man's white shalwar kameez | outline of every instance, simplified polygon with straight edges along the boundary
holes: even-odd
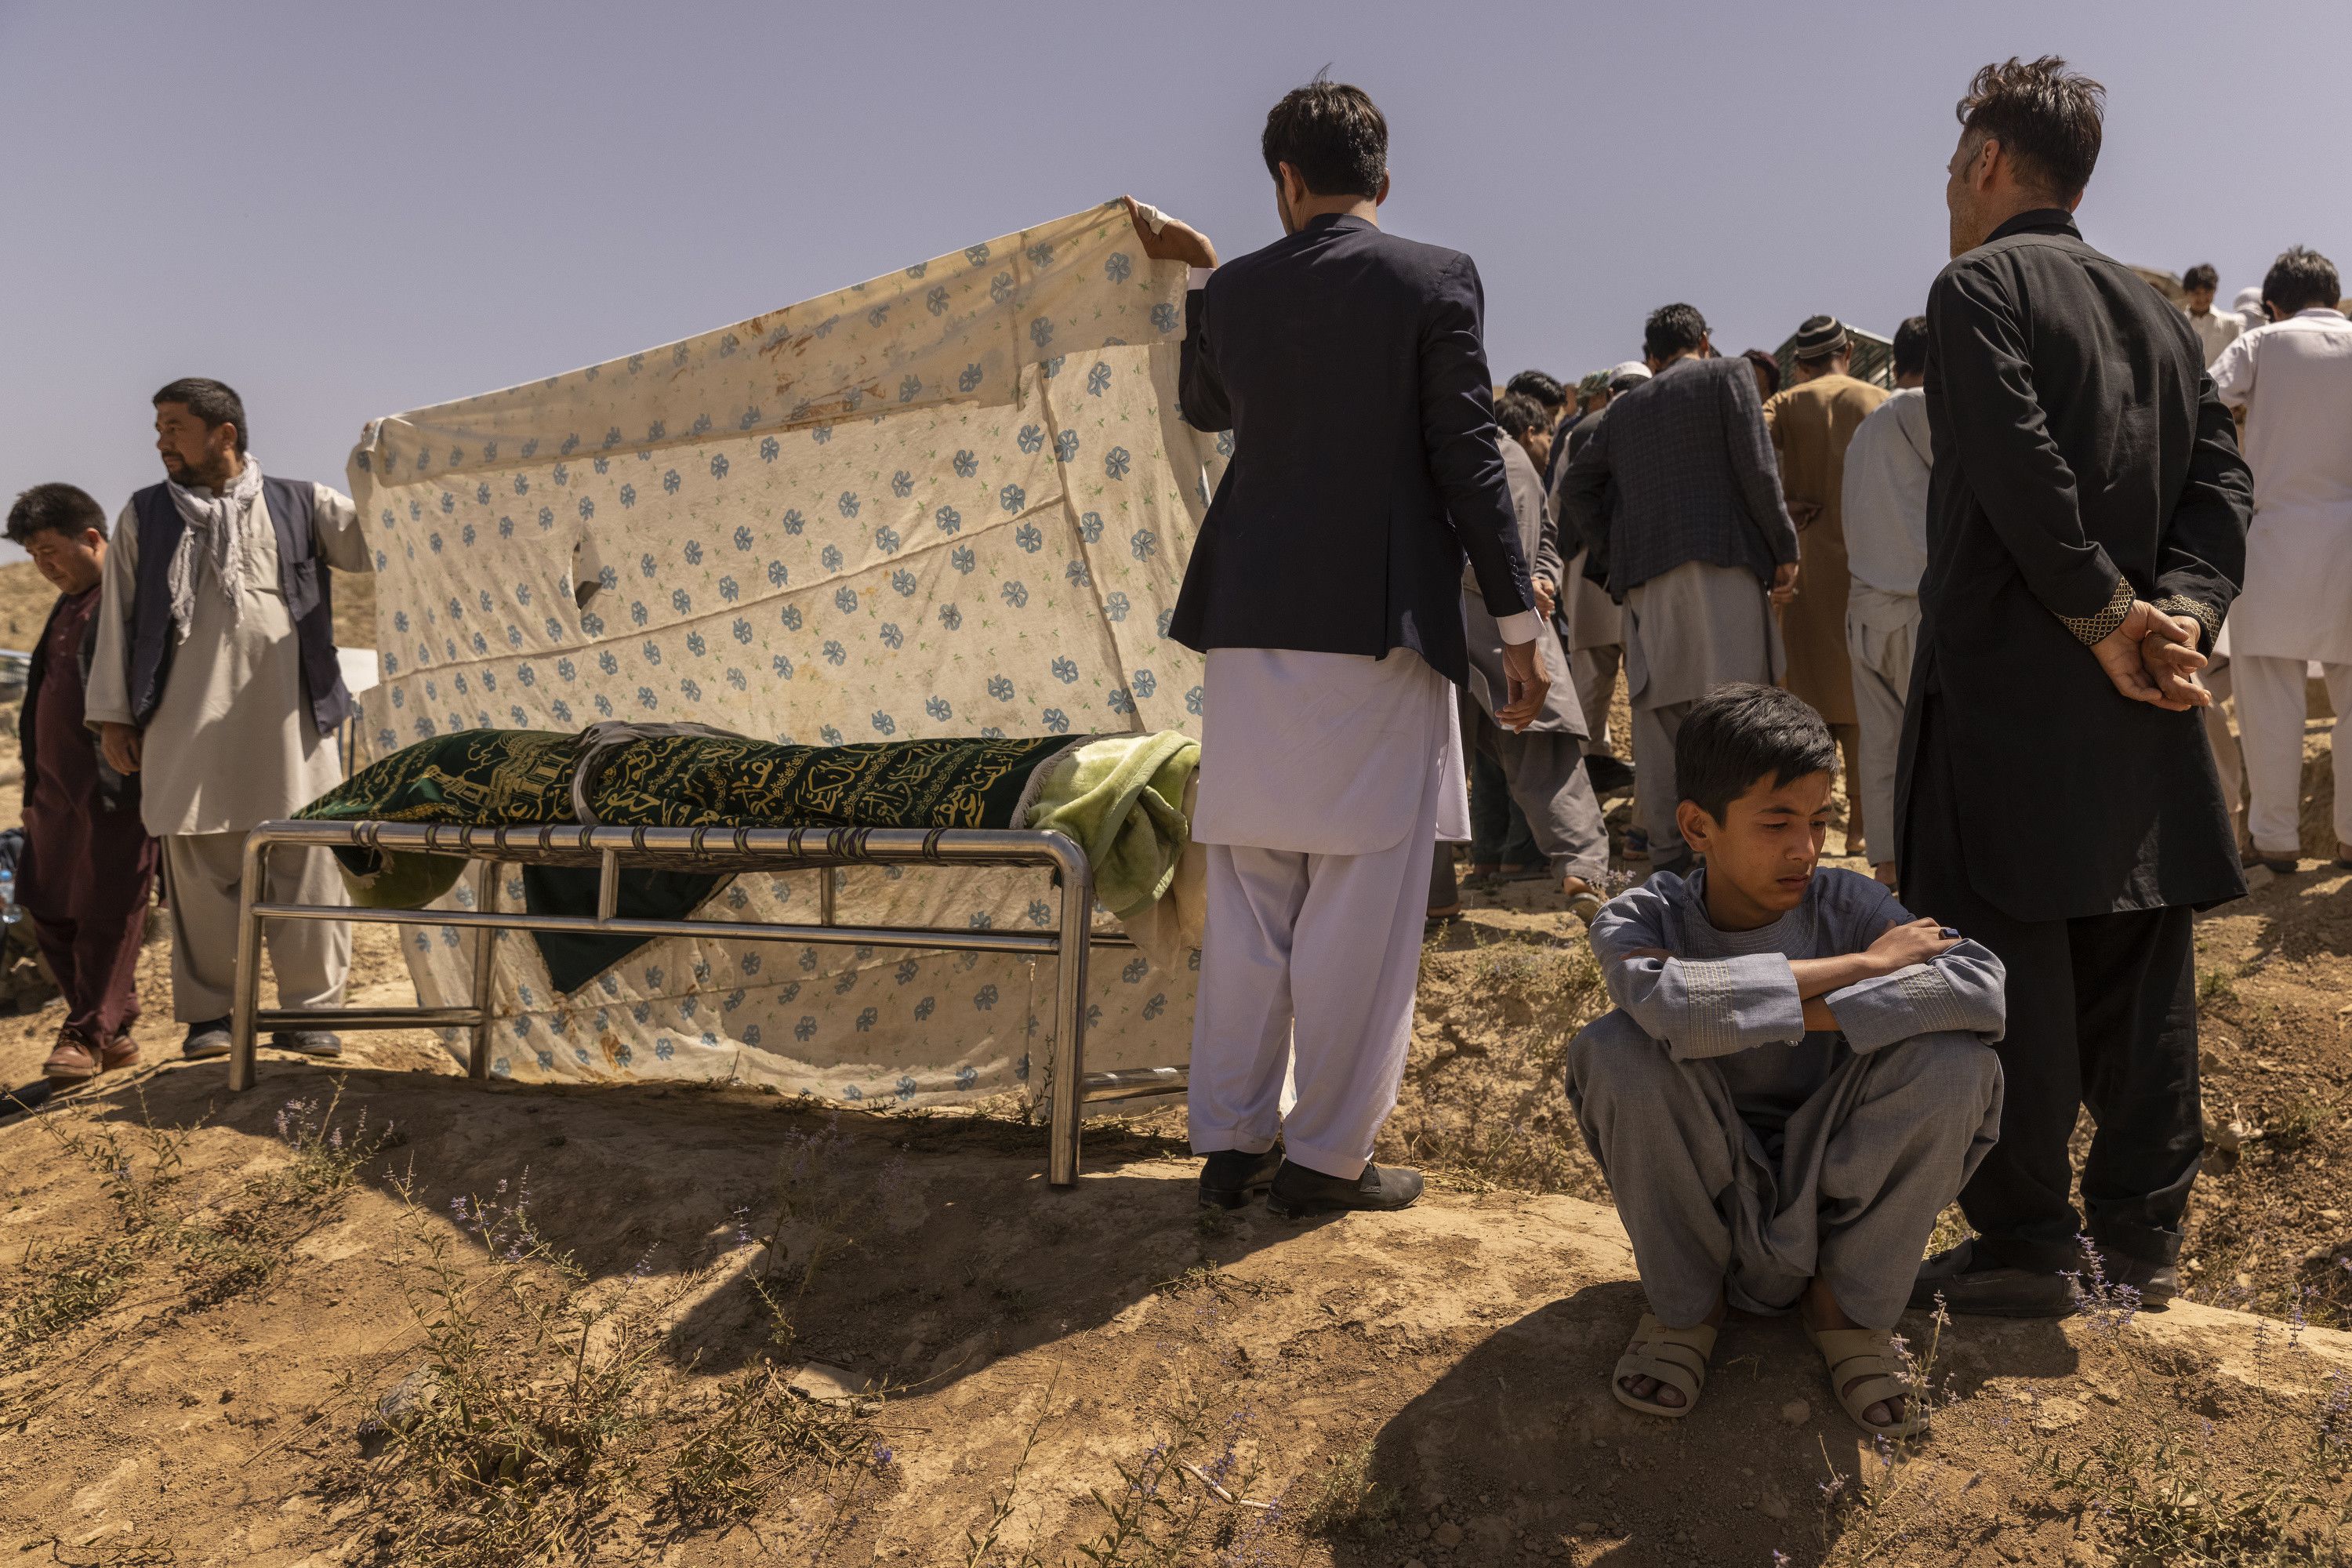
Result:
[[[2247,533],[2243,589],[2230,609],[2226,630],[2250,797],[2248,829],[2259,854],[2289,857],[2298,854],[2307,666],[2318,662],[2336,713],[2334,831],[2338,844],[2352,844],[2352,763],[2347,761],[2340,720],[2352,698],[2352,321],[2333,308],[2314,308],[2244,333],[2224,350],[2210,370],[2216,392],[2225,404],[2246,414],[2243,449],[2253,480],[2253,516]]]
[[[1280,1136],[1292,1163],[1351,1180],[1370,1157],[1376,1132],[1393,1107],[1408,1047],[1434,842],[1471,837],[1454,686],[1408,649],[1376,658],[1322,652],[1223,647],[1207,653],[1201,774],[1192,835],[1207,851],[1207,913],[1190,1073],[1190,1136],[1196,1150],[1266,1151]],[[1297,1101],[1286,1119],[1281,1106],[1287,1068]],[[1506,632],[1524,634],[1517,616],[1507,618]]]
[[[213,562],[197,552],[190,620],[142,736],[140,774],[143,826],[162,842],[173,931],[174,1016],[189,1024],[226,1017],[231,1010],[243,845],[247,830],[263,821],[288,817],[343,779],[335,738],[320,736],[302,700],[299,644],[281,589],[277,538],[265,495],[255,496],[236,527],[238,599],[233,611]],[[86,712],[89,724],[135,722],[129,680],[140,528],[133,506],[120,515],[108,554]],[[349,969],[351,933],[343,922],[285,920],[264,927],[280,1006],[308,1008],[339,1004]],[[313,485],[313,528],[318,556],[330,568],[365,571],[371,563],[352,500],[323,485]],[[329,852],[278,848],[271,855],[271,896],[291,901],[341,904],[346,895]]]

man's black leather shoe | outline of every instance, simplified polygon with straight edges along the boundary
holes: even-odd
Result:
[[[1199,1180],[1199,1202],[1202,1208],[1235,1209],[1244,1206],[1251,1197],[1265,1190],[1284,1161],[1280,1142],[1260,1154],[1236,1150],[1216,1151],[1205,1155]]]
[[[2116,1251],[2102,1250],[2102,1258],[2108,1287],[2125,1287],[2134,1291],[2141,1307],[2160,1310],[2168,1305],[2179,1289],[2179,1273],[2175,1264],[2144,1261]]]
[[[1402,1209],[1415,1202],[1424,1188],[1421,1173],[1402,1168],[1382,1169],[1368,1161],[1359,1178],[1346,1179],[1326,1174],[1285,1160],[1275,1177],[1267,1194],[1269,1210],[1283,1217],[1293,1218],[1318,1214],[1357,1210],[1383,1211]]]
[[[219,1019],[194,1022],[188,1026],[182,1050],[183,1058],[189,1060],[215,1059],[231,1054],[230,1019],[224,1017]]]
[[[1910,1294],[1909,1304],[1914,1310],[1933,1310],[1938,1295],[1952,1314],[2034,1319],[2068,1317],[2078,1311],[2078,1288],[2065,1272],[2006,1267],[1977,1259],[1975,1237],[1931,1257],[1922,1265]]]

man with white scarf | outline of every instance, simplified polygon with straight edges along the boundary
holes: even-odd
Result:
[[[173,927],[174,1016],[188,1026],[183,1054],[195,1059],[227,1054],[243,847],[247,831],[264,820],[287,817],[341,780],[337,729],[352,706],[338,670],[331,625],[331,569],[368,571],[372,564],[351,499],[323,485],[267,478],[249,452],[247,414],[235,390],[216,381],[189,377],[166,385],[152,399],[165,482],[136,492],[122,513],[105,564],[99,630],[85,711],[113,768],[141,774],[143,825],[162,843]],[[301,1008],[338,1004],[348,974],[351,937],[345,923],[275,921],[267,931],[280,1006]],[[341,902],[342,886],[327,852],[278,850],[272,854],[269,897],[305,903]],[[338,1054],[341,1043],[325,1031],[279,1031],[269,1044],[320,1057]]]

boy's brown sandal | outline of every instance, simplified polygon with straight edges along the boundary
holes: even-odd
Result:
[[[1717,1337],[1717,1328],[1703,1324],[1685,1329],[1668,1329],[1652,1314],[1644,1312],[1626,1349],[1611,1373],[1611,1388],[1618,1401],[1631,1409],[1671,1418],[1685,1417],[1694,1409],[1706,1381],[1710,1356]],[[1634,1376],[1650,1377],[1682,1393],[1685,1402],[1679,1408],[1636,1397],[1623,1386],[1622,1379]]]

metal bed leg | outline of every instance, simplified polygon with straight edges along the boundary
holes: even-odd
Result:
[[[256,904],[268,901],[267,873],[269,844],[257,834],[247,836],[242,853],[230,1034],[228,1089],[239,1093],[250,1088],[255,1080],[257,1018],[261,953],[261,919],[254,912]]]
[[[1061,1188],[1075,1185],[1078,1177],[1081,1121],[1085,1098],[1085,1007],[1093,902],[1089,870],[1082,852],[1062,866],[1056,879],[1061,883],[1061,913],[1050,1115],[1048,1184]]]
[[[497,930],[486,927],[479,929],[474,954],[471,1001],[479,1019],[473,1025],[467,1075],[473,1080],[486,1080],[489,1071],[492,1019],[490,1006]],[[477,909],[485,915],[497,912],[500,889],[500,863],[486,858],[479,862],[477,887]]]

